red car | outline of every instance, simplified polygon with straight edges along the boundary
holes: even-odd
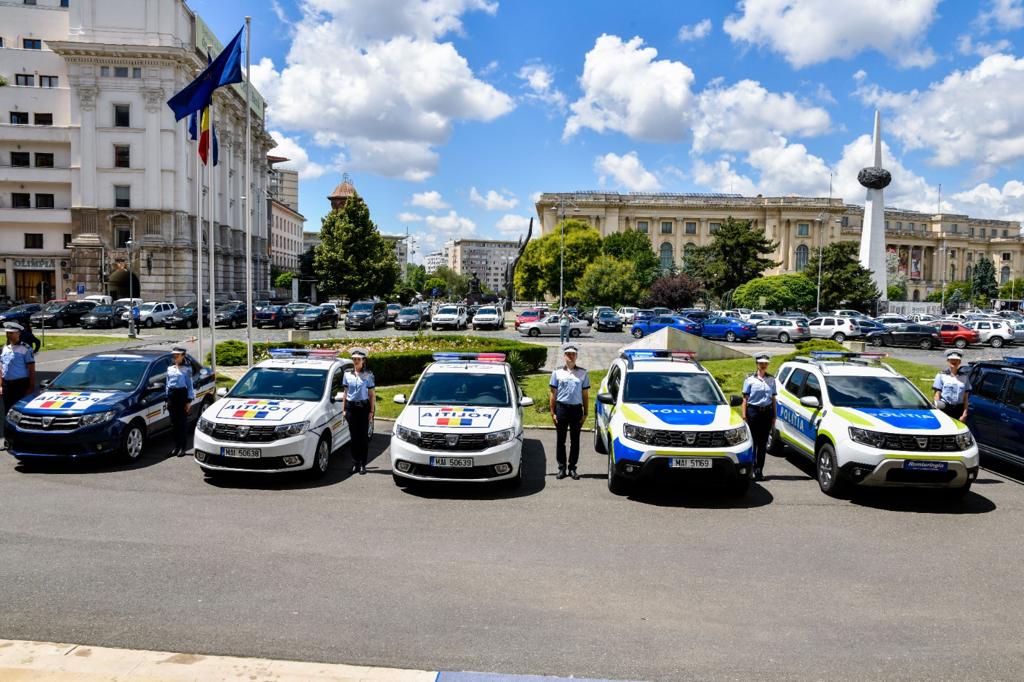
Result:
[[[530,322],[534,322],[547,315],[547,311],[544,309],[527,309],[520,312],[516,317],[514,323],[515,328],[517,331],[522,323]]]
[[[954,322],[943,321],[932,324],[938,328],[940,337],[944,345],[952,345],[961,349],[966,348],[968,345],[980,343],[980,334],[975,330],[966,327],[961,324]]]

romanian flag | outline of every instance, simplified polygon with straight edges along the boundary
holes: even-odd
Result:
[[[210,120],[210,101],[206,106],[198,111],[192,112],[189,119],[189,125],[190,139],[199,141],[198,153],[204,165],[209,165],[210,149],[212,139],[212,158],[214,166],[218,165],[219,149],[215,129],[211,131]],[[212,60],[208,53],[208,63]]]

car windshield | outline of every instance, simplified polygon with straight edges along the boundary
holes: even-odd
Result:
[[[907,379],[902,377],[862,376],[830,376],[826,381],[829,398],[834,406],[854,408],[929,409],[931,406]]]
[[[146,312],[151,311],[155,308],[156,304],[152,303],[146,303],[139,306],[139,312]]]
[[[96,356],[81,359],[67,368],[49,385],[47,390],[130,391],[136,389],[144,376],[149,365],[148,359],[138,356],[128,356],[119,358]]]
[[[317,315],[321,312],[321,308],[318,306],[310,307],[303,310],[301,314],[308,315],[313,315],[313,316]]]
[[[398,310],[401,308],[400,304],[389,304],[387,307],[388,310]]]
[[[679,405],[717,405],[724,404],[724,399],[715,386],[713,381],[707,374],[685,373],[670,374],[650,372],[635,372],[627,375],[624,388],[623,401],[629,403],[649,403]]]
[[[398,314],[405,316],[414,315],[419,315],[420,311],[416,308],[402,308]]]
[[[60,310],[64,308],[67,304],[66,302],[51,302],[42,310],[45,312],[55,312]]]
[[[497,311],[494,307],[483,307],[477,310],[477,315],[496,315]]]
[[[495,373],[447,372],[432,372],[423,376],[410,400],[410,404],[425,405],[445,405],[506,407],[510,405],[508,390],[504,375]]]
[[[599,317],[617,317],[616,313],[610,310],[603,310],[599,313]]]
[[[458,309],[453,306],[444,306],[438,310],[438,314],[448,314],[455,315],[458,313]]]
[[[249,371],[235,386],[229,393],[229,397],[235,398],[279,400],[277,399],[315,401],[322,397],[328,371],[323,369],[256,367]]]
[[[309,306],[307,304],[297,303],[294,304],[290,304],[285,308],[292,312],[300,311]]]
[[[373,303],[355,303],[351,308],[351,312],[368,312],[372,311],[373,307]]]
[[[8,314],[25,312],[29,312],[35,309],[32,305],[21,305],[15,306],[6,311]]]

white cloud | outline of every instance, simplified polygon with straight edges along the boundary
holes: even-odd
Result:
[[[678,32],[678,40],[681,42],[687,42],[700,40],[709,35],[712,29],[712,21],[706,18],[701,21],[692,25],[685,25],[680,28]]]
[[[430,210],[442,210],[450,207],[447,203],[443,201],[442,195],[437,191],[424,191],[426,192],[414,193],[411,198],[411,205],[421,207]]]
[[[543,191],[536,191],[530,195],[531,203],[536,204],[540,199],[543,194]]]
[[[1002,188],[998,188],[986,183],[982,183],[968,190],[953,194],[950,198],[956,205],[958,210],[973,216],[1020,221],[1024,220],[1024,183],[1017,180],[1010,180],[1004,184]]]
[[[307,153],[303,147],[293,138],[288,137],[275,129],[268,132],[277,144],[268,154],[287,158],[289,161],[277,165],[278,168],[296,170],[299,174],[300,179],[307,180],[318,178],[329,170],[326,166],[310,161]]]
[[[524,81],[523,87],[527,89],[527,99],[552,106],[563,112],[568,102],[565,94],[554,86],[554,77],[551,67],[539,62],[531,62],[520,68],[516,75],[520,79]]]
[[[892,184],[885,189],[885,201],[887,206],[930,212],[935,211],[938,196],[937,188],[929,184],[926,179],[912,171],[893,155],[890,146],[883,141],[882,150],[883,167],[887,169],[892,176]],[[842,156],[835,166],[834,194],[851,203],[863,203],[867,190],[861,186],[857,180],[857,175],[863,168],[873,165],[874,146],[871,135],[863,134],[844,146]],[[949,210],[948,205],[944,203],[944,210]]]
[[[502,233],[508,235],[525,234],[529,225],[530,219],[529,217],[512,214],[504,214],[495,224],[495,228]]]
[[[1001,54],[987,57],[971,70],[953,72],[940,82],[932,83],[926,90],[901,93],[883,90],[875,86],[861,86],[857,92],[864,101],[892,112],[887,121],[883,115],[883,129],[887,127],[903,144],[906,150],[924,149],[931,152],[930,162],[939,166],[949,167],[972,162],[981,173],[989,173],[999,166],[1016,162],[1024,158],[1024,60]]]
[[[424,220],[423,216],[415,213],[409,212],[402,212],[397,215],[398,221],[403,223],[414,222],[421,222]]]
[[[1016,30],[1024,26],[1024,0],[990,0],[988,9],[980,14],[976,23],[986,30],[994,26],[1006,31]]]
[[[475,204],[491,211],[500,210],[508,210],[513,208],[518,204],[518,200],[504,189],[501,193],[494,190],[489,190],[485,196],[480,194],[475,186],[470,189],[469,199]]]
[[[580,79],[583,96],[569,106],[572,113],[566,122],[562,139],[570,138],[586,127],[598,132],[612,131],[622,132],[635,139],[654,141],[677,141],[686,138],[694,98],[690,89],[694,79],[693,71],[683,63],[667,60],[656,60],[658,50],[645,46],[640,36],[624,42],[617,36],[604,34],[597,39],[593,48],[586,54],[583,73]]]
[[[708,163],[698,158],[693,161],[693,176],[696,183],[713,191],[727,193],[736,193],[748,196],[752,196],[758,193],[757,185],[749,178],[740,174],[733,168],[729,158],[724,156],[712,163]]]
[[[312,135],[319,143],[338,147],[345,168],[367,170],[388,176],[421,181],[435,172],[437,164],[436,148],[448,142],[456,120],[490,121],[510,111],[514,105],[512,98],[476,77],[465,59],[450,42],[437,42],[442,35],[462,31],[461,14],[472,10],[494,14],[498,4],[481,0],[399,0],[383,3],[370,3],[353,0],[305,0],[285,65],[279,69],[266,57],[253,68],[253,81],[268,100],[268,116],[274,125]],[[324,45],[330,45],[329,59],[325,55]]]
[[[923,46],[924,35],[935,17],[939,0],[904,0],[900,3],[889,0],[742,0],[738,8],[740,14],[727,17],[723,29],[736,41],[767,48],[780,53],[792,66],[799,68],[836,58],[847,59],[867,49],[877,50],[904,67],[923,67],[934,63],[935,57],[931,50]]]
[[[444,233],[448,238],[459,235],[466,235],[474,233],[477,225],[471,220],[460,216],[453,210],[445,215],[430,215],[425,217],[425,221],[428,226],[434,230]]]
[[[658,190],[661,186],[656,176],[644,168],[638,157],[636,152],[629,152],[621,156],[611,153],[596,158],[594,164],[595,172],[599,173],[602,185],[609,175],[616,185],[622,186],[631,191],[637,191],[641,192]]]
[[[976,42],[972,36],[967,33],[958,37],[957,42],[957,48],[960,53],[964,55],[976,55],[982,57],[987,57],[994,54],[1010,51],[1012,45],[1008,39],[1000,39],[994,42]]]

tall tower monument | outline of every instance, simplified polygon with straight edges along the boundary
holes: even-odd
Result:
[[[874,153],[873,166],[862,169],[858,175],[858,181],[867,190],[859,257],[861,265],[871,271],[873,280],[880,294],[880,301],[887,301],[887,276],[885,242],[884,190],[891,182],[891,174],[882,167],[882,154],[880,120],[880,113],[876,110],[874,120]]]

